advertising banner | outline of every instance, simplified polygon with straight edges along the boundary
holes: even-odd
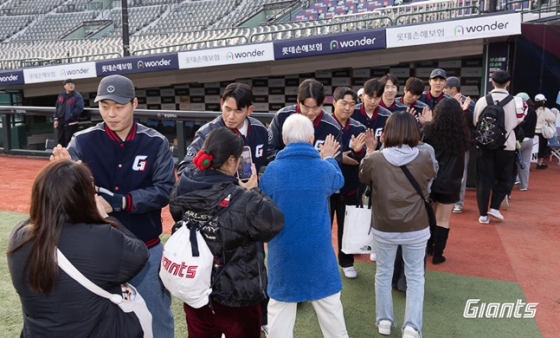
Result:
[[[24,80],[26,84],[58,81],[62,81],[69,78],[74,79],[93,78],[97,77],[95,62],[88,62],[84,63],[72,63],[68,64],[35,68],[23,69]]]
[[[172,53],[170,54],[164,54],[140,56],[130,57],[100,61],[96,62],[97,75],[101,77],[116,74],[125,74],[175,70],[179,69],[177,53]]]
[[[274,60],[273,43],[265,43],[263,44],[256,44],[218,48],[198,50],[178,53],[179,69],[199,68],[206,67],[225,65],[248,63],[268,61]]]
[[[276,60],[335,54],[361,51],[381,49],[386,49],[385,28],[378,30],[363,31],[327,36],[274,42],[274,56]]]
[[[486,62],[486,70],[485,74],[487,75],[486,94],[493,90],[491,77],[494,72],[498,70],[502,70],[507,71],[508,63],[509,47],[509,43],[494,43],[488,45]]]
[[[517,35],[521,34],[521,13],[512,13],[508,14],[487,16],[478,16],[472,19],[456,20],[418,25],[391,28],[387,28],[387,48],[403,47],[419,45],[440,43],[493,37]]]
[[[22,70],[14,70],[12,71],[4,71],[0,72],[0,86],[9,85],[15,85],[24,84],[24,75]]]

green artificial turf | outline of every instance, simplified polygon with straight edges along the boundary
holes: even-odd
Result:
[[[484,337],[499,338],[522,337],[527,338],[542,337],[534,319],[510,319],[484,318],[470,319],[462,317],[467,299],[481,299],[481,302],[515,302],[519,299],[526,300],[518,283],[491,280],[483,278],[428,271],[426,277],[423,338],[461,338]],[[375,298],[374,285],[375,263],[356,262],[355,266],[359,276],[354,280],[343,279],[342,299],[347,327],[350,338],[386,337],[378,334],[375,325]],[[18,297],[11,283],[5,256],[0,262],[0,337],[19,337],[22,324],[21,308]],[[313,308],[308,302],[299,306],[294,334],[295,338],[318,338],[322,337]],[[26,216],[18,213],[0,211],[0,252],[5,253],[9,234],[14,226]],[[399,337],[404,314],[405,294],[393,291],[395,318],[399,328],[394,328],[390,337]],[[176,337],[186,337],[186,326],[181,302],[174,299],[172,308],[175,315],[175,327]],[[169,236],[163,235],[161,239],[166,240]]]

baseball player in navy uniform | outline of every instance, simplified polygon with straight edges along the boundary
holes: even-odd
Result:
[[[355,120],[366,126],[366,128],[373,130],[374,134],[378,141],[378,149],[382,143],[378,140],[383,131],[386,121],[391,114],[389,110],[380,106],[380,102],[382,98],[384,90],[384,85],[379,79],[370,79],[364,84],[363,103],[356,106],[351,117]]]
[[[120,75],[111,75],[100,80],[96,99],[103,121],[95,126],[75,134],[66,150],[58,146],[53,152],[53,157],[58,158],[70,155],[73,161],[80,160],[91,168],[98,193],[103,199],[103,204],[107,213],[116,218],[135,235],[145,243],[150,252],[149,260],[139,274],[130,281],[144,298],[153,317],[153,329],[154,337],[174,337],[174,324],[171,309],[171,296],[161,283],[158,273],[163,247],[159,238],[162,232],[161,210],[169,203],[171,189],[175,181],[174,164],[167,139],[156,131],[133,121],[133,113],[138,104],[132,80]]]
[[[57,130],[57,142],[63,146],[61,147],[66,147],[70,141],[73,135],[78,129],[79,119],[83,111],[84,105],[83,99],[80,93],[75,90],[75,82],[71,79],[65,79],[63,83],[65,91],[58,95],[55,106],[55,110],[53,118],[53,125]]]
[[[269,144],[267,154],[268,161],[273,161],[276,157],[277,153],[285,147],[282,137],[282,128],[285,120],[292,114],[301,114],[307,117],[313,122],[314,130],[314,147],[319,150],[328,135],[333,135],[337,142],[341,143],[341,129],[339,124],[327,113],[322,109],[325,97],[325,93],[323,85],[318,81],[314,79],[307,79],[302,82],[298,88],[297,97],[298,104],[286,107],[279,110],[275,115],[268,129],[269,136]],[[342,158],[340,154],[336,159],[340,163]]]
[[[423,101],[418,101],[424,90],[424,81],[418,78],[410,77],[405,84],[403,97],[396,98],[397,102],[405,105],[408,111],[412,113],[416,117],[421,116],[426,108],[429,109],[429,108]]]
[[[219,127],[226,127],[243,137],[245,144],[251,148],[251,154],[252,160],[256,167],[257,171],[266,163],[266,150],[268,147],[268,132],[266,127],[258,120],[249,116],[253,111],[253,100],[252,89],[248,85],[241,83],[231,83],[226,87],[221,99],[220,103],[222,114],[200,128],[197,132],[192,142],[187,148],[187,153],[185,157],[178,167],[179,173],[183,173],[184,169],[192,164],[193,159],[201,148],[208,134],[213,130]]]
[[[399,82],[397,77],[391,74],[387,74],[380,79],[380,81],[384,87],[384,91],[382,97],[382,99],[379,104],[382,107],[387,109],[392,112],[399,111],[406,111],[407,107],[395,99],[398,93]]]
[[[366,128],[364,125],[350,117],[353,113],[358,98],[356,93],[351,89],[347,87],[337,87],[333,94],[333,98],[334,112],[332,116],[341,127],[342,132],[341,141],[342,162],[340,165],[342,173],[344,177],[344,185],[339,191],[330,197],[330,209],[331,223],[333,222],[335,210],[338,229],[338,262],[343,271],[345,277],[352,279],[357,277],[357,273],[353,265],[354,261],[354,255],[345,253],[341,251],[344,227],[345,211],[345,205],[357,205],[361,197],[359,191],[360,184],[359,177],[359,163],[366,153],[365,145],[366,135]]]
[[[443,98],[452,97],[443,91],[446,83],[446,78],[447,78],[445,70],[437,68],[431,71],[429,80],[430,90],[423,92],[419,99],[419,100],[427,105],[432,110]]]

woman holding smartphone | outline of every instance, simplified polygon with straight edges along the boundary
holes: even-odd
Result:
[[[229,338],[261,338],[261,313],[260,302],[266,297],[267,279],[262,242],[268,242],[282,230],[284,223],[284,216],[274,203],[257,187],[257,172],[254,164],[251,165],[251,174],[247,182],[243,182],[237,177],[241,162],[244,145],[243,138],[227,128],[221,127],[211,131],[193,160],[195,167],[187,167],[180,177],[178,196],[172,199],[170,204],[183,210],[184,218],[187,222],[203,223],[220,212],[219,216],[200,230],[214,257],[214,267],[212,272],[213,288],[209,305],[196,309],[184,303],[189,337],[210,338],[218,337],[222,334]]]
[[[12,232],[8,246],[7,259],[12,281],[21,301],[23,316],[22,337],[143,337],[144,333],[136,315],[132,313],[124,313],[116,304],[89,291],[67,274],[62,272],[57,264],[56,253],[58,248],[83,275],[96,285],[113,294],[122,294],[121,284],[129,281],[144,267],[149,255],[146,245],[116,220],[108,216],[95,191],[92,174],[86,165],[66,160],[58,160],[50,163],[38,173],[33,184],[31,195],[30,218],[19,223]]]

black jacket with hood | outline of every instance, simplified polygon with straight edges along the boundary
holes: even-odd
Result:
[[[171,200],[170,204],[182,208],[186,221],[203,223],[223,208],[228,208],[218,216],[217,220],[209,222],[200,230],[214,257],[214,265],[212,273],[213,291],[211,300],[230,307],[244,307],[258,304],[266,296],[267,282],[267,275],[262,247],[262,242],[268,242],[280,232],[284,225],[284,216],[272,200],[257,188],[249,190],[240,186],[236,178],[214,170],[198,170],[189,166],[181,175],[179,185],[179,194]],[[214,281],[224,266],[226,270]]]

